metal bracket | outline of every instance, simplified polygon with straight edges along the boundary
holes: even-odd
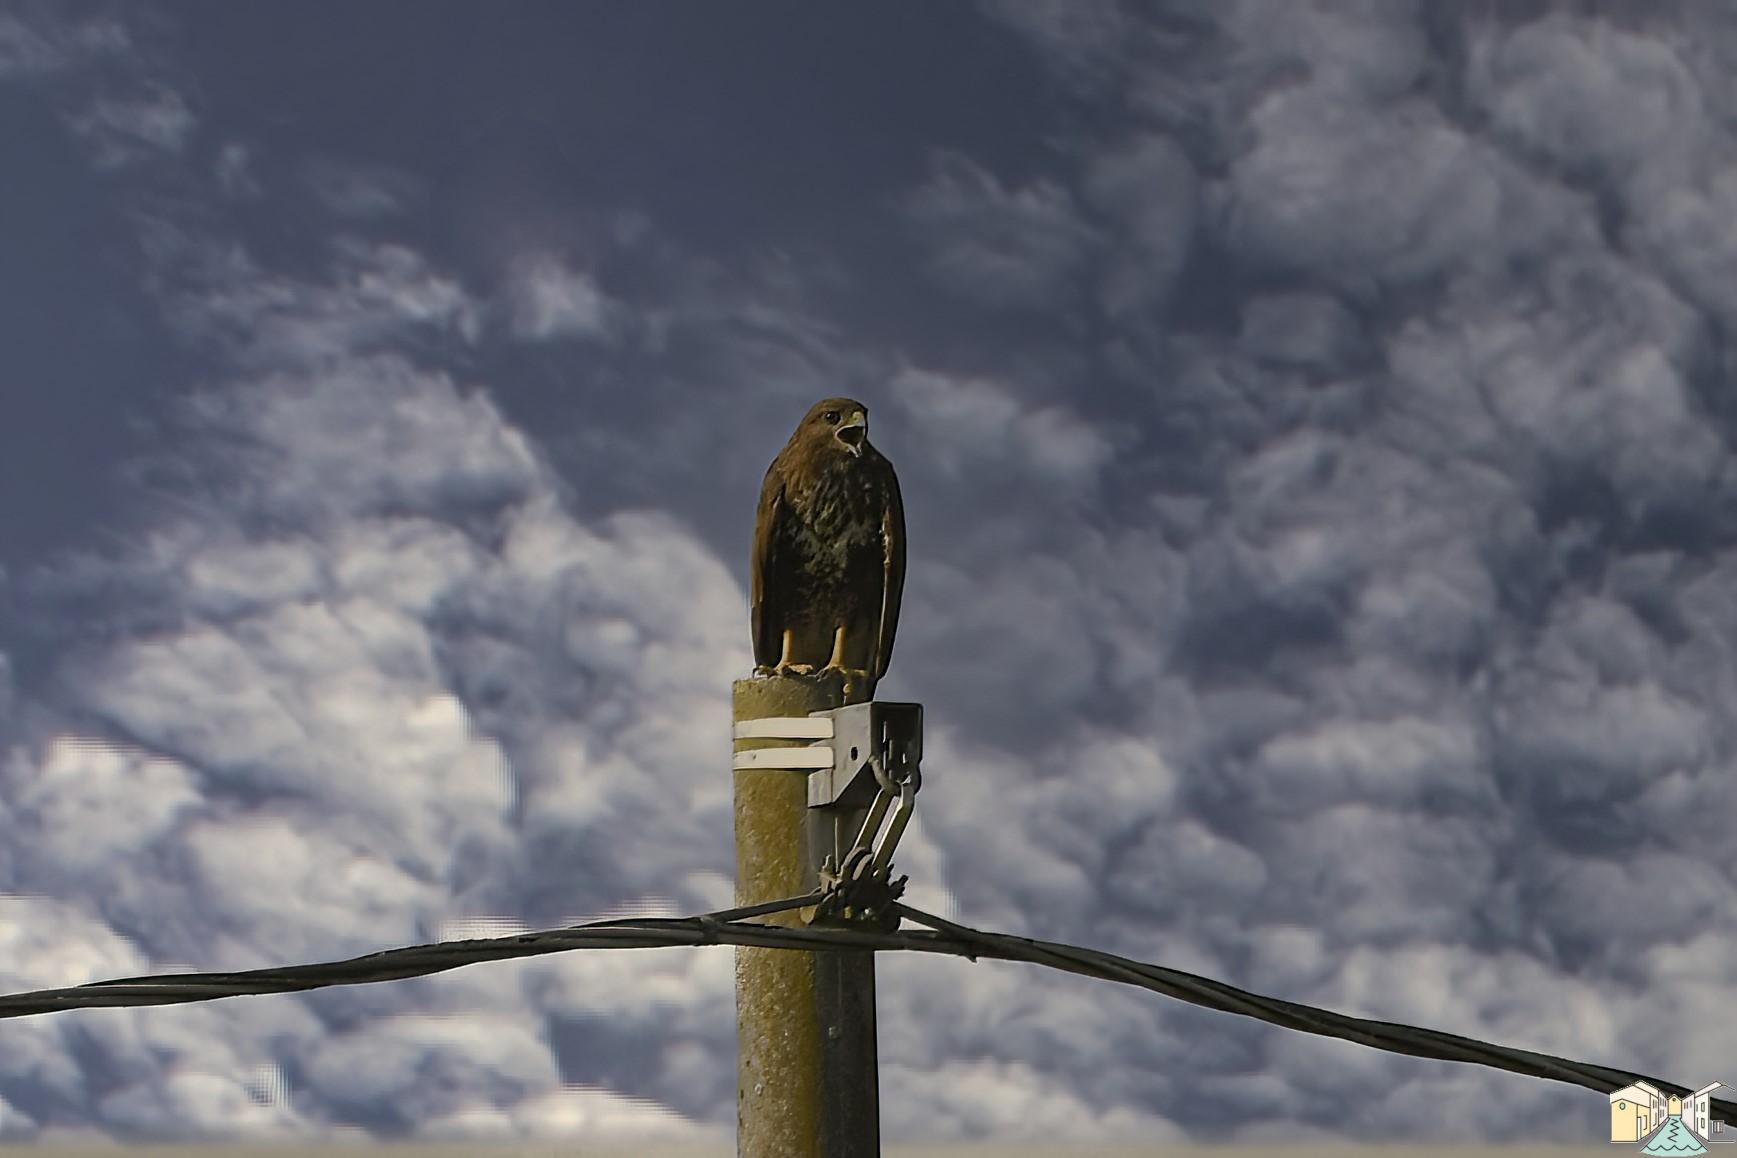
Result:
[[[829,895],[818,907],[818,916],[861,920],[881,920],[891,902],[902,893],[904,879],[890,880],[891,858],[914,811],[914,796],[921,786],[922,706],[915,703],[869,702],[816,712],[806,717],[778,717],[738,722],[733,733],[737,739],[805,740],[809,742],[734,753],[734,768],[807,770],[808,807],[836,815],[822,846],[831,845],[819,869],[820,883]],[[852,840],[846,846],[836,825],[863,813]]]
[[[809,807],[849,814],[863,810],[862,820],[849,847],[834,847],[820,867],[821,885],[828,895],[818,907],[817,916],[883,922],[892,901],[902,894],[905,879],[891,880],[891,859],[914,810],[914,798],[921,785],[922,707],[913,703],[868,702],[832,710],[834,764],[809,775]]]
[[[909,779],[919,788],[922,738],[922,704],[873,701],[815,713],[809,720],[829,719],[832,761],[808,777],[809,807],[866,807],[877,789],[897,794],[898,785]]]

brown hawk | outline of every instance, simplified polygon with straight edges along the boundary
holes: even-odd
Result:
[[[900,493],[893,467],[867,440],[867,407],[850,398],[829,398],[813,405],[767,470],[758,506],[751,559],[752,632],[757,673],[843,669],[847,700],[868,699],[888,667],[898,617],[905,569],[905,531]]]

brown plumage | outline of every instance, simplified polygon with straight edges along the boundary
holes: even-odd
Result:
[[[767,470],[758,506],[751,559],[752,625],[755,659],[759,672],[845,669],[847,700],[868,699],[886,670],[893,645],[905,572],[905,531],[900,493],[893,467],[867,440],[867,408],[850,398],[830,398],[813,405]]]

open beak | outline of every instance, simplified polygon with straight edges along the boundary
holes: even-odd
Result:
[[[860,457],[866,436],[866,420],[859,417],[838,428],[836,432],[836,437],[845,444],[848,450],[854,455]]]

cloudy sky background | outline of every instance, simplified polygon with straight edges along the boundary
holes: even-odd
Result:
[[[0,987],[20,989],[180,967],[247,968],[622,912],[688,913],[729,903],[728,682],[748,671],[745,556],[759,475],[810,401],[837,392],[864,398],[907,497],[912,563],[888,697],[927,705],[926,792],[900,858],[917,903],[979,925],[1105,947],[1289,998],[1653,1072],[1678,1082],[1737,1081],[1737,791],[1737,391],[1737,5],[1258,0],[867,5],[366,5],[37,4],[0,2],[0,831]],[[732,974],[727,950],[577,954],[365,989],[9,1021],[0,1031],[0,1138],[728,1136],[734,1117]],[[1597,1140],[1605,1113],[1596,1094],[1475,1069],[1392,1057],[1020,966],[884,957],[881,966],[882,1112],[890,1139]]]

